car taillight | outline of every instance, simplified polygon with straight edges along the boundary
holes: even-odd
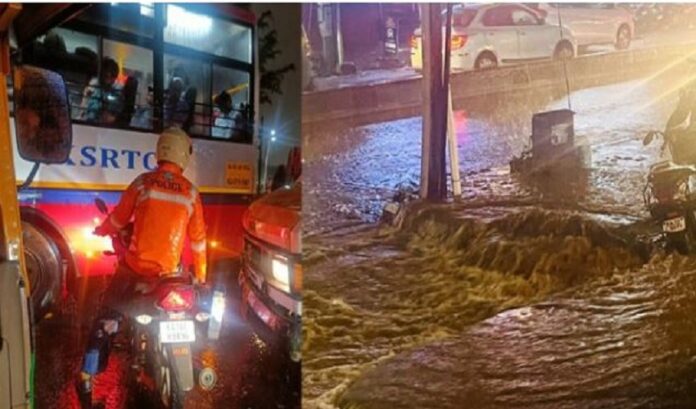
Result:
[[[410,39],[411,48],[417,48],[418,46],[418,39],[419,37],[415,35],[412,35]]]
[[[195,293],[193,289],[176,288],[178,289],[170,289],[160,300],[158,304],[163,309],[168,312],[177,312],[189,310],[194,306],[195,300]]]
[[[465,35],[452,35],[451,40],[451,50],[456,50],[462,48],[466,44],[468,37]]]

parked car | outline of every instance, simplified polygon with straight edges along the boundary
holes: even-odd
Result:
[[[577,49],[574,37],[568,29],[559,30],[558,26],[547,22],[532,8],[519,4],[485,4],[487,5],[455,6],[453,10],[451,44],[451,70],[470,70],[489,69],[497,66],[550,58],[565,59],[575,57]],[[411,65],[417,70],[422,69],[422,53],[421,28],[414,31],[411,41]]]
[[[577,42],[578,46],[582,49],[592,45],[603,45],[612,44],[619,50],[628,48],[634,36],[635,30],[634,14],[629,8],[611,3],[534,3],[529,6],[539,11],[540,17],[545,17],[549,24],[558,25],[558,16],[560,12],[562,26],[569,28]]]

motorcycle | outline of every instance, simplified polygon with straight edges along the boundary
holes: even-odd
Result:
[[[664,160],[651,165],[643,194],[645,204],[653,218],[661,223],[662,233],[665,239],[667,250],[675,250],[683,254],[689,254],[696,249],[696,166],[689,164],[690,160],[683,150],[678,149],[676,142],[679,135],[665,133],[657,131],[653,131],[647,134],[643,142],[645,146],[657,137],[662,137],[661,156],[669,151],[673,160]]]
[[[135,290],[137,295],[131,305],[132,316],[124,317],[124,331],[128,336],[132,350],[134,376],[131,378],[134,395],[155,395],[166,408],[177,409],[183,408],[185,395],[195,387],[197,373],[199,386],[206,391],[213,389],[217,380],[217,375],[213,367],[194,368],[191,345],[201,338],[218,339],[225,307],[224,291],[216,289],[210,298],[209,292],[196,284],[192,274],[179,271],[177,274],[139,283]],[[111,237],[114,249],[104,254],[117,256],[119,262],[123,262],[134,226],[130,223]],[[108,215],[108,208],[101,199],[96,199],[95,204],[101,213]],[[206,335],[204,326],[207,322],[208,326]]]

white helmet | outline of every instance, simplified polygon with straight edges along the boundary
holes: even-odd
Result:
[[[188,163],[192,152],[192,143],[188,135],[182,129],[175,127],[164,130],[158,139],[156,153],[158,163],[161,161],[167,161],[178,165],[182,170],[186,169]]]

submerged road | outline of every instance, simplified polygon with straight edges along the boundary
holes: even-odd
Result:
[[[695,379],[696,328],[687,311],[693,311],[694,260],[666,255],[645,243],[645,236],[653,232],[641,197],[649,165],[659,159],[659,145],[642,146],[642,138],[650,129],[662,129],[676,101],[676,91],[685,79],[684,73],[658,73],[637,80],[573,92],[569,99],[575,113],[575,134],[591,146],[592,160],[589,171],[542,179],[525,178],[509,173],[508,161],[528,146],[532,112],[567,107],[568,101],[555,95],[515,94],[500,100],[482,100],[480,104],[455,114],[464,197],[452,203],[423,209],[409,217],[401,230],[366,228],[378,219],[384,204],[401,188],[417,189],[420,164],[421,119],[413,118],[307,135],[305,142],[305,200],[308,240],[305,251],[306,281],[305,306],[307,311],[304,371],[304,406],[312,408],[486,408],[519,407],[551,408],[656,407],[691,407],[696,400],[688,379]]]

